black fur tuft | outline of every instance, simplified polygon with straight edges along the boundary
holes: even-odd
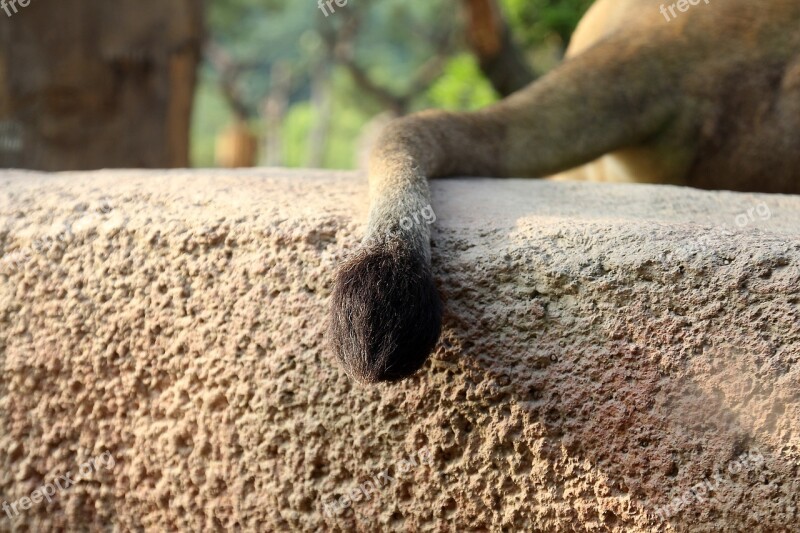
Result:
[[[411,251],[398,240],[369,249],[362,250],[343,264],[337,272],[331,302],[328,337],[331,347],[347,373],[353,378],[363,383],[394,382],[409,377],[422,367],[435,346],[441,331],[442,304],[429,267],[422,255]]]

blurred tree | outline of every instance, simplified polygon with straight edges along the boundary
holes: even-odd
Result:
[[[342,13],[338,24],[332,23],[319,24],[319,31],[332,57],[344,67],[360,90],[372,98],[397,117],[408,113],[414,101],[423,95],[441,75],[449,59],[458,50],[454,32],[457,20],[442,16],[443,3],[432,2],[428,7],[434,5],[435,9],[419,13],[406,9],[405,3],[392,5],[391,1],[384,0],[378,4],[367,0],[363,8]],[[374,50],[374,46],[363,46],[364,40],[375,42],[369,33],[378,24],[368,24],[384,8],[394,9],[391,16],[384,19],[392,22],[392,26],[405,23],[415,38],[410,42],[401,40],[394,45],[396,50],[413,47],[425,50],[416,61],[413,71],[400,78],[401,84],[396,79],[386,80],[376,65],[365,66]],[[390,33],[383,33],[382,46],[392,46]],[[433,19],[434,23],[426,28],[424,21]],[[378,26],[382,31],[388,28]]]
[[[255,166],[257,160],[258,146],[258,139],[248,125],[248,121],[255,118],[255,109],[249,107],[242,95],[239,87],[240,75],[245,68],[253,68],[235,62],[224,48],[220,46],[212,40],[206,46],[206,57],[218,72],[220,89],[233,115],[232,123],[217,135],[215,149],[215,162],[217,166],[228,168],[251,167]]]
[[[548,41],[555,41],[559,47],[562,55],[577,24],[595,0],[502,0],[503,6],[507,12],[513,35],[528,49],[535,48]]]
[[[404,0],[352,0],[326,17],[314,4],[284,0],[210,0],[208,18],[214,44],[224,49],[236,69],[235,102],[226,88],[225,70],[209,58],[201,72],[202,81],[195,123],[195,163],[210,164],[214,161],[214,136],[229,127],[237,115],[247,115],[247,124],[265,138],[262,163],[275,165],[353,168],[358,147],[368,146],[371,133],[377,132],[386,118],[427,108],[477,109],[522,86],[559,62],[574,26],[591,0],[429,0],[421,3]],[[475,48],[488,42],[489,47]]]
[[[0,16],[0,124],[15,137],[0,148],[0,165],[46,170],[90,169],[108,167],[175,167],[188,165],[189,123],[195,86],[195,71],[201,48],[203,11],[201,0],[177,0],[168,2],[131,0],[98,3],[88,0],[72,0],[68,2],[34,2],[10,17]]]
[[[521,51],[515,43],[497,0],[462,0],[461,3],[466,15],[465,33],[473,51],[477,57],[481,69],[497,92],[502,96],[506,96],[522,88],[534,80],[534,74]]]
[[[385,108],[397,116],[420,106],[428,90],[440,77],[449,59],[458,49],[456,35],[457,17],[447,16],[451,0],[434,0],[429,4],[410,4],[402,0],[354,1],[326,17],[314,6],[313,16],[308,5],[284,0],[232,0],[228,2],[212,2],[208,8],[213,47],[209,48],[201,79],[216,86],[212,94],[206,89],[201,92],[195,131],[199,137],[207,137],[210,126],[217,132],[229,127],[232,118],[211,126],[207,121],[217,114],[206,107],[220,98],[227,102],[228,112],[233,118],[246,116],[249,124],[260,129],[265,139],[264,163],[352,167],[354,141],[368,119]],[[198,139],[196,159],[201,165],[209,163],[209,142]],[[280,76],[270,75],[279,63]]]
[[[217,166],[224,168],[235,168],[254,167],[256,162],[258,151],[258,142],[257,138],[245,122],[235,121],[217,136],[215,150],[215,161]]]
[[[265,123],[265,136],[264,143],[265,161],[266,166],[283,166],[283,148],[282,129],[289,106],[289,100],[292,83],[290,70],[283,61],[277,61],[272,65],[270,77],[272,81],[271,86],[263,107],[263,116]]]
[[[197,136],[219,135],[213,146],[213,158],[209,153],[212,146],[204,139],[195,144],[197,163],[233,164],[232,154],[221,154],[219,150],[230,150],[237,155],[252,154],[252,162],[236,161],[237,165],[249,166],[257,162],[257,154],[244,148],[257,141],[252,129],[260,130],[264,139],[262,152],[266,163],[273,165],[284,165],[282,127],[292,98],[309,98],[307,73],[315,63],[314,43],[309,34],[313,26],[313,17],[309,17],[309,6],[280,0],[217,0],[209,2],[208,16],[211,38],[207,51],[205,68],[201,70],[201,79],[206,87],[199,100],[200,116],[196,118],[194,130]],[[210,111],[209,106],[217,106],[220,96],[227,105],[229,117]],[[302,95],[295,94],[294,82],[300,79]]]

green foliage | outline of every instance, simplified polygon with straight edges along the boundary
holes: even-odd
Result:
[[[458,18],[453,16],[453,0],[427,0],[423,2],[410,2],[406,0],[349,0],[346,8],[364,10],[362,15],[361,30],[356,41],[356,58],[358,63],[368,69],[371,76],[377,83],[397,94],[403,94],[408,91],[416,70],[436,54],[433,41],[454,32]]]
[[[314,119],[312,106],[307,102],[299,102],[291,107],[287,115],[282,130],[282,141],[284,162],[286,166],[293,167],[302,167],[306,159],[307,149],[307,138],[313,124]]]
[[[365,112],[356,105],[353,96],[357,94],[346,72],[339,70],[333,75],[333,101],[337,103],[333,106],[323,164],[323,168],[351,169],[356,167],[356,144],[362,129],[373,114],[379,111],[377,107],[373,112]],[[308,149],[308,136],[318,118],[308,101],[299,101],[291,107],[286,117],[282,130],[283,152],[284,164],[289,167],[301,167],[305,165]]]
[[[374,116],[383,111],[379,101],[357,85],[343,67],[333,64],[322,35],[342,27],[355,16],[361,20],[354,46],[356,62],[376,84],[395,95],[406,95],[419,70],[436,54],[436,41],[447,35],[457,35],[460,21],[455,0],[428,0],[422,3],[403,0],[352,0],[325,19],[315,3],[284,0],[209,0],[207,18],[211,37],[238,63],[247,67],[239,77],[238,87],[248,109],[255,114],[261,107],[274,82],[270,77],[273,65],[278,61],[289,66],[293,82],[289,109],[281,129],[285,165],[302,167],[307,162],[309,133],[320,118],[310,102],[311,70],[322,61],[330,63],[331,116],[323,165],[329,168],[354,168],[360,129]],[[531,60],[551,65],[566,44],[576,24],[592,0],[500,0],[516,38],[525,48]],[[478,109],[495,101],[497,97],[470,54],[463,48],[446,61],[442,74],[425,93],[418,96],[411,104],[411,110],[433,107],[455,110]],[[233,119],[220,90],[218,74],[206,65],[201,71],[192,130],[192,155],[194,165],[209,166],[213,164],[215,138]],[[258,134],[263,136],[263,118],[252,121]]]
[[[359,105],[358,98],[358,92],[349,76],[341,69],[336,69],[333,78],[333,98],[334,102],[324,163],[325,168],[350,169],[357,167],[357,143],[361,135],[362,129],[372,116],[381,111],[379,107],[368,105]]]
[[[475,59],[471,54],[464,53],[455,57],[449,61],[442,75],[428,91],[426,102],[429,106],[450,110],[475,110],[486,106],[497,100],[497,96],[491,85],[482,74]]]
[[[214,167],[215,133],[222,131],[229,123],[232,116],[216,85],[211,83],[200,83],[195,96],[195,110],[193,117],[191,131],[191,155],[193,167]]]
[[[509,19],[515,37],[527,48],[535,47],[548,39],[557,36],[564,48],[567,44],[571,35],[580,19],[594,0],[501,0],[502,5]]]

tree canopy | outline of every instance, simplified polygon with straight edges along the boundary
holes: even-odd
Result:
[[[213,166],[215,139],[232,121],[245,121],[261,145],[259,164],[353,168],[357,163],[358,144],[362,132],[373,117],[398,115],[430,107],[453,109],[476,109],[499,98],[465,41],[465,16],[458,0],[429,0],[421,3],[402,0],[351,0],[326,15],[313,4],[283,0],[227,0],[208,3],[208,42],[201,72],[193,124],[193,163],[197,166]],[[499,0],[499,7],[525,57],[535,73],[541,73],[557,64],[577,22],[592,1],[588,0]]]

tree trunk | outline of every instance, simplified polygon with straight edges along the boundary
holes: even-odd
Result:
[[[311,103],[313,111],[313,123],[308,136],[308,153],[305,166],[312,168],[318,168],[323,165],[325,153],[327,146],[327,139],[331,121],[331,99],[330,72],[326,62],[320,61],[315,66],[311,75]]]
[[[288,110],[291,87],[291,73],[288,67],[284,63],[278,62],[272,67],[270,76],[272,83],[272,87],[264,103],[263,110],[266,131],[264,144],[265,162],[266,166],[284,166],[282,132],[286,114]]]
[[[258,140],[245,122],[237,120],[217,136],[215,151],[215,161],[217,166],[224,168],[245,168],[254,167],[257,161],[258,151]]]
[[[512,38],[511,33],[496,0],[462,0],[462,5],[466,13],[467,25],[466,30],[468,40],[483,72],[497,92],[504,97],[526,86],[535,79],[535,75]]]
[[[9,16],[0,10],[0,166],[47,170],[72,170],[111,167],[181,167],[189,164],[189,127],[202,35],[202,0],[116,0],[112,2],[98,2],[94,0],[69,0],[61,2],[32,2],[26,8],[16,3],[17,12]]]

